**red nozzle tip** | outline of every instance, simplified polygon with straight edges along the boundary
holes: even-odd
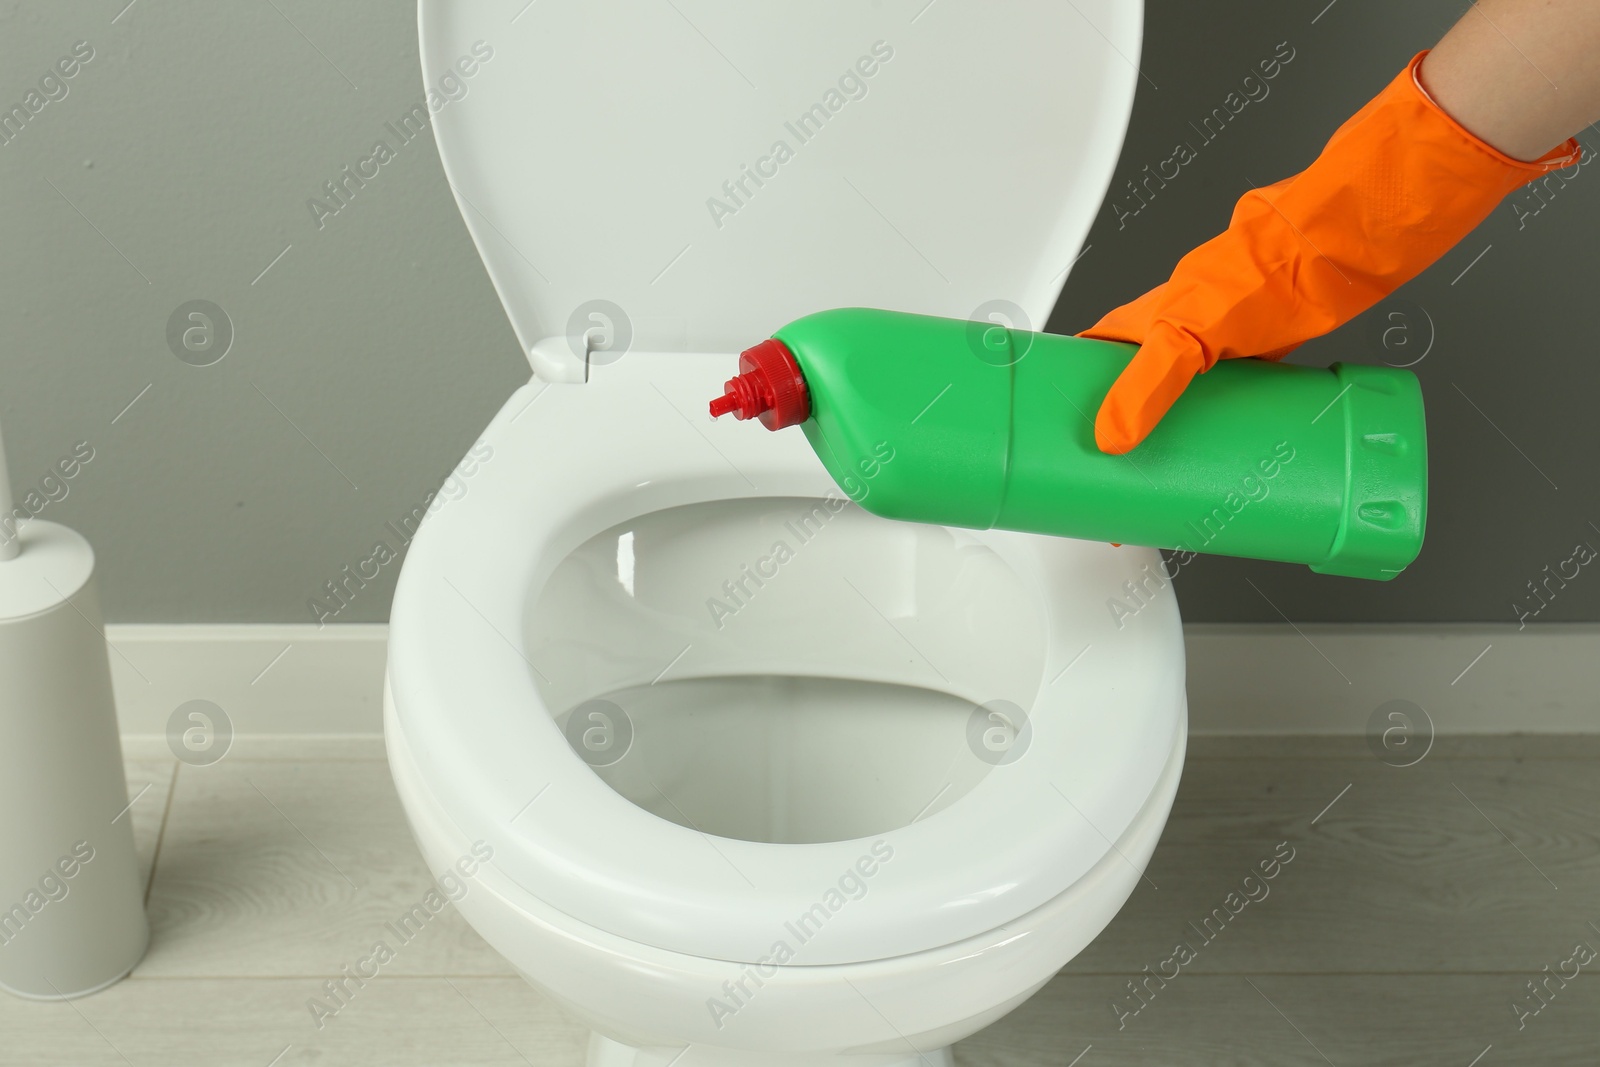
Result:
[[[774,430],[803,422],[810,414],[809,395],[803,375],[788,348],[774,337],[740,353],[740,373],[725,383],[725,393],[710,402],[709,411],[713,418],[729,413],[742,420],[758,417],[765,427]]]

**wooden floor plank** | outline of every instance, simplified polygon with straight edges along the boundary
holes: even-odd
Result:
[[[1391,739],[1398,755],[1401,744],[1409,745],[1413,754],[1429,753],[1427,758],[1537,759],[1600,760],[1600,733],[1579,735],[1563,734],[1459,734],[1435,736],[1429,741],[1429,732],[1424,725],[1415,736],[1394,735]],[[1347,735],[1191,735],[1188,748],[1189,759],[1364,759],[1382,754],[1382,733],[1378,734],[1379,748],[1368,737]]]
[[[1091,1045],[1079,1067],[1219,1067],[1415,1067],[1418,1063],[1466,1067],[1487,1050],[1478,1067],[1501,1067],[1508,1064],[1591,1065],[1600,1060],[1600,976],[1584,973],[1520,1028],[1510,1004],[1521,994],[1524,976],[1225,976],[1184,974],[1154,991],[1137,1015],[1122,1015],[1111,1006],[1130,1004],[1126,989],[1099,978],[1060,976],[1020,1009],[957,1047],[960,1067],[1064,1067]]]
[[[224,761],[208,767],[184,767],[178,777],[149,903],[153,943],[137,974],[168,977],[326,975],[369,954],[376,941],[385,940],[396,954],[392,973],[470,975],[515,973],[449,906],[433,915],[414,938],[403,941],[388,927],[424,900],[434,884],[412,839],[385,763],[376,761]]]
[[[266,979],[130,979],[95,996],[67,1004],[0,998],[0,1065],[103,1067],[267,1067],[338,1064],[342,1067],[436,1067],[443,1064],[491,1067],[582,1067],[587,1037],[520,978],[382,978],[353,993],[336,1016],[320,1016],[320,1028],[305,1003],[320,993],[318,981],[309,977]]]
[[[1597,1064],[1600,1050],[1600,959],[1564,985],[1542,970],[1569,968],[1577,942],[1600,949],[1600,764],[1538,743],[1441,747],[1413,767],[1391,768],[1357,745],[1332,754],[1295,739],[1255,739],[1233,750],[1214,745],[1190,759],[1173,813],[1144,883],[1107,930],[1027,1005],[957,1047],[962,1067],[1084,1067],[1145,1064],[1256,1067],[1443,1064]],[[142,864],[154,861],[151,952],[130,980],[66,1006],[0,997],[0,1065],[212,1065],[385,1064],[582,1065],[585,1030],[516,976],[449,908],[439,914],[381,975],[341,1001],[329,1000],[324,984],[388,933],[384,924],[421,898],[429,884],[383,762],[343,745],[216,764],[179,769],[153,751],[129,762],[131,811]],[[1182,939],[1192,955],[1174,970],[1174,947]],[[1259,863],[1277,858],[1276,876],[1261,879]],[[1543,978],[1543,1000],[1533,1000],[1526,983]]]
[[[1467,1067],[1482,1053],[1481,1067],[1509,1064],[1592,1065],[1600,1055],[1600,982],[1587,973],[1555,992],[1538,1014],[1519,1019],[1512,1002],[1528,1003],[1522,976],[1229,976],[1185,974],[1150,993],[1137,1014],[1126,1014],[1130,993],[1094,977],[1060,976],[1014,1013],[956,1047],[960,1067],[1066,1067],[1081,1055],[1080,1067],[1325,1067],[1409,1067],[1421,1063]],[[582,1067],[587,1034],[519,978],[399,978],[374,980],[318,1029],[305,1005],[319,988],[313,979],[131,979],[101,994],[65,1006],[0,998],[0,1065],[263,1067],[281,1054],[279,1065],[341,1064],[356,1067],[452,1065]],[[693,1052],[679,1062],[695,1067]]]
[[[1579,936],[1589,919],[1600,920],[1600,777],[1594,764],[1565,760],[1431,760],[1401,769],[1370,760],[1191,760],[1171,818],[1144,881],[1110,928],[1066,969],[1073,973],[1131,973],[1165,958],[1183,937],[1199,952],[1193,970],[1214,973],[1462,973],[1537,970],[1549,952]],[[1246,879],[1285,841],[1295,857],[1270,881],[1255,879],[1261,901],[1247,903],[1232,917],[1228,894],[1246,898]]]
[[[123,818],[131,818],[142,885],[148,887],[162,827],[165,817],[177,762],[169,756],[165,759],[132,759],[124,761],[130,806]]]

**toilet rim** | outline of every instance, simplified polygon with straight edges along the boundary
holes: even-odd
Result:
[[[1021,761],[993,771],[967,795],[924,820],[871,839],[782,846],[716,837],[660,819],[617,794],[571,751],[544,704],[521,646],[529,604],[555,566],[581,541],[621,520],[676,503],[771,495],[821,496],[832,487],[797,435],[765,434],[745,427],[743,472],[730,471],[694,426],[684,432],[681,411],[727,368],[729,356],[672,354],[672,374],[652,380],[647,357],[632,359],[633,369],[543,400],[540,418],[516,421],[536,383],[513,395],[483,437],[496,451],[467,494],[429,519],[413,545],[394,601],[389,672],[398,722],[430,788],[462,831],[493,843],[499,868],[540,898],[577,919],[641,943],[694,955],[755,964],[772,952],[772,916],[811,912],[853,868],[872,880],[866,893],[833,911],[799,963],[845,963],[901,955],[999,927],[1060,892],[1101,859],[1153,788],[1182,716],[1182,644],[1174,603],[1158,603],[1126,631],[1101,627],[1099,653],[1074,667],[1071,686],[1035,705],[1033,745]],[[1147,552],[1016,535],[976,533],[1045,586],[1066,574],[1093,577],[1111,590]],[[1080,654],[1086,592],[1070,597],[1046,596],[1049,674]],[[605,446],[605,424],[660,431],[652,450]],[[575,433],[587,443],[582,465],[540,463]],[[1101,714],[1071,714],[1067,702],[1095,695]],[[951,864],[950,855],[984,856],[982,863]],[[705,434],[738,431],[714,425]]]
[[[727,966],[745,963],[685,954],[635,942],[562,913],[497,870],[480,870],[471,877],[486,884],[499,907],[509,907],[533,916],[539,924],[559,931],[563,936],[587,944],[595,952],[637,960],[658,974],[697,966],[705,977],[721,978]],[[385,683],[383,703],[387,753],[400,797],[426,856],[447,865],[455,854],[470,850],[471,839],[442,811],[437,798],[418,774],[415,757],[396,721],[391,689]],[[1094,877],[1124,856],[1146,851],[1160,834],[1183,772],[1188,740],[1187,729],[1178,731],[1155,788],[1138,816],[1086,877]],[[1011,927],[1039,914],[1038,908],[1028,916],[949,944],[931,944],[913,953],[936,967],[1016,941]],[[1041,907],[1051,909],[1084,884],[1080,879]],[[906,956],[857,961],[843,966],[898,964]],[[1108,921],[1121,905],[1120,899],[1104,917]],[[491,857],[482,868],[496,868],[496,857]],[[802,968],[811,974],[823,971],[826,967]],[[522,963],[512,955],[507,956],[515,966]]]

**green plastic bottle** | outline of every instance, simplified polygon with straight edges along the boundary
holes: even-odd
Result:
[[[1426,509],[1426,439],[1421,387],[1412,372],[1390,367],[1337,363],[1325,369],[1254,359],[1224,360],[1196,378],[1144,442],[1123,456],[1099,451],[1092,426],[1101,401],[1136,350],[1132,345],[1013,330],[1001,325],[849,307],[801,317],[740,356],[740,372],[711,404],[712,416],[758,417],[770,429],[799,424],[839,488],[865,509],[883,517],[978,529],[997,528],[1176,550],[1303,563],[1322,573],[1387,581],[1417,557],[1423,541]]]

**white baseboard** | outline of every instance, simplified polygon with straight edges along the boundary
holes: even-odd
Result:
[[[1374,709],[1392,699],[1409,700],[1426,710],[1439,734],[1600,733],[1600,624],[1494,624],[1201,624],[1186,625],[1191,730],[1197,734],[1363,734]],[[238,735],[375,735],[381,733],[381,693],[387,629],[381,625],[195,625],[115,625],[108,627],[113,677],[123,732],[131,736],[164,735],[173,710],[190,699],[206,699],[225,709]]]
[[[189,700],[204,699],[224,709],[238,735],[376,735],[382,732],[382,692],[387,630],[385,625],[166,625],[112,624],[107,627],[113,683],[121,728],[125,736],[164,735],[174,710]]]
[[[1519,631],[1516,624],[1432,623],[1424,624],[1190,624],[1185,626],[1191,725],[1200,734],[1363,734],[1374,710],[1389,700],[1408,700],[1425,709],[1439,735],[1514,733],[1600,733],[1600,623],[1534,623]]]

